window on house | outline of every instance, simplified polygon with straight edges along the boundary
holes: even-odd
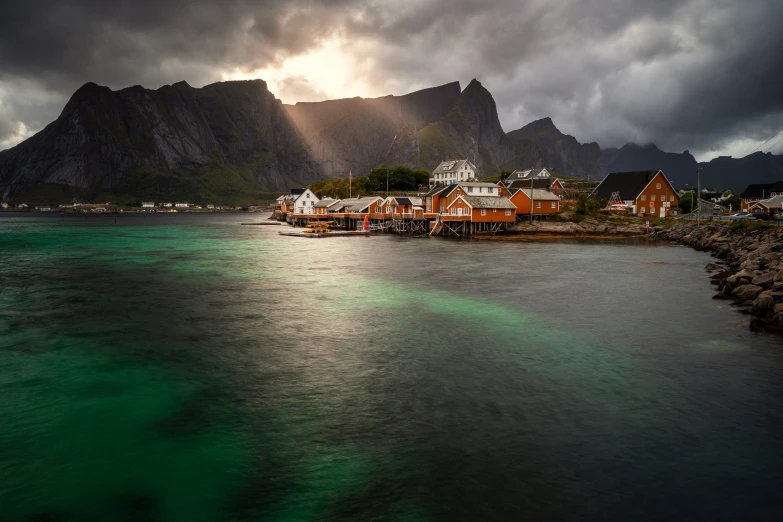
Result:
[[[554,208],[552,209],[556,208],[556,202],[552,201],[554,202],[551,202],[551,208]]]
[[[661,184],[659,183],[656,184],[656,189],[660,189],[661,188]]]
[[[670,195],[669,197],[669,201],[673,202],[674,200],[674,195]]]
[[[536,208],[541,208],[541,201],[537,201],[536,204]]]
[[[652,194],[654,195],[651,195],[651,201],[656,201],[656,195]]]
[[[646,195],[642,195],[641,198],[642,201],[646,201]]]
[[[493,189],[494,191],[493,187],[488,187],[488,193],[493,193]]]
[[[486,209],[482,208],[481,210],[481,214],[482,216],[486,216]]]
[[[444,205],[440,205],[440,211],[442,212],[444,209]]]
[[[391,209],[391,208],[388,204],[386,207],[386,213],[389,213]]]
[[[306,195],[307,200],[308,198],[309,200],[310,195],[308,192]]]
[[[505,211],[505,215],[508,216],[512,215],[511,214],[511,210],[506,209],[508,210]]]
[[[484,187],[479,187],[479,193],[481,193],[483,188]]]
[[[469,193],[472,192],[473,192],[473,188],[474,187],[470,186],[468,187],[467,188]]]

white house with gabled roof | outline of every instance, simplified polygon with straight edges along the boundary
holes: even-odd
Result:
[[[433,171],[428,182],[430,187],[437,185],[447,184],[470,181],[474,181],[478,179],[478,171],[475,165],[468,160],[449,160],[440,163]]]
[[[314,204],[321,200],[308,188],[304,189],[300,189],[301,193],[295,195],[292,189],[292,195],[294,195],[293,209],[295,214],[310,214],[314,213]]]

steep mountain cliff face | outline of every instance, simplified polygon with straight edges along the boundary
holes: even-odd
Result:
[[[503,131],[498,118],[496,104],[491,94],[474,78],[460,95],[455,104],[443,118],[419,131],[418,138],[420,153],[420,164],[416,167],[432,169],[445,159],[458,157],[469,159],[475,163],[481,175],[492,175],[500,165],[514,157],[514,146]]]
[[[292,183],[307,183],[322,178],[321,171],[281,103],[269,92],[264,81],[220,82],[197,90],[182,82],[153,91],[137,86],[117,91],[91,83],[86,84],[73,95],[58,119],[34,136],[13,148],[0,153],[0,196],[6,197],[21,194],[40,184],[53,184],[79,189],[86,194],[110,191],[129,193],[135,196],[181,197],[193,193],[191,185],[205,182],[205,169],[215,171],[232,171],[238,176],[234,188],[284,190]]]
[[[404,95],[369,99],[356,98],[286,106],[280,103],[261,80],[218,83],[197,89],[182,82],[153,91],[137,86],[115,91],[89,82],[76,92],[56,120],[39,133],[11,149],[0,152],[0,199],[52,202],[76,195],[83,199],[105,198],[166,200],[181,199],[227,203],[255,202],[263,191],[281,191],[328,177],[346,177],[349,170],[363,176],[376,167],[402,165],[430,170],[448,158],[468,158],[478,166],[481,177],[495,175],[502,169],[547,168],[557,174],[600,180],[607,172],[660,169],[678,186],[695,182],[696,161],[690,153],[665,153],[653,145],[641,146],[630,143],[620,149],[601,150],[596,143],[583,144],[559,131],[548,117],[506,134],[502,130],[493,96],[475,79],[462,92],[457,82]],[[702,176],[703,185],[740,190],[748,184],[783,179],[783,157],[757,153],[742,159],[718,158],[708,164]]]
[[[417,129],[414,124],[408,124],[398,131],[394,138],[390,147],[382,163],[382,166],[391,167],[391,166],[404,165],[413,168],[418,168],[420,164],[420,149]]]
[[[550,118],[544,118],[533,122],[517,130],[511,132],[507,135],[522,151],[515,160],[503,167],[509,169],[528,167],[545,167],[557,173],[582,178],[601,179],[606,173],[600,146],[596,142],[581,144],[572,136],[564,134],[556,127]],[[531,156],[526,152],[531,150],[537,151]],[[536,161],[531,165],[530,160]]]
[[[453,106],[460,95],[459,83],[455,82],[441,86],[422,90],[402,96],[389,96],[371,99],[356,98],[305,103],[284,106],[304,137],[326,177],[346,177],[349,171],[364,174],[385,162],[395,138],[401,130],[420,129],[446,115]],[[409,164],[405,160],[393,164]],[[402,134],[404,139],[409,139],[409,135]]]
[[[697,160],[687,151],[680,154],[665,152],[659,149],[653,144],[641,146],[629,142],[613,155],[612,161],[606,165],[609,172],[619,172],[645,170],[660,169],[675,186],[681,187],[688,183],[692,184],[696,182]]]

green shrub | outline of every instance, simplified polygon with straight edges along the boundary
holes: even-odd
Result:
[[[738,232],[749,232],[772,227],[770,225],[759,220],[751,219],[745,219],[743,220],[737,220],[732,222],[729,227],[730,230]]]

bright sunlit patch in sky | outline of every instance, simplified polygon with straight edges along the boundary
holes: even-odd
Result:
[[[351,50],[351,43],[341,38],[333,38],[324,42],[322,46],[308,53],[284,59],[277,65],[251,71],[235,70],[222,73],[222,80],[262,79],[266,81],[271,92],[285,103],[292,104],[301,101],[320,101],[329,99],[353,97],[357,96],[370,97],[382,95],[367,82],[363,73],[369,64]]]
[[[731,156],[735,158],[742,158],[754,151],[760,151],[765,153],[770,152],[774,154],[781,154],[783,151],[783,139],[780,143],[776,143],[780,137],[780,135],[764,144],[765,139],[760,139],[740,138],[724,143],[722,147],[704,151],[697,150],[692,152],[698,161],[708,161],[720,156]]]

